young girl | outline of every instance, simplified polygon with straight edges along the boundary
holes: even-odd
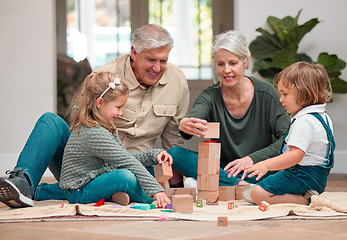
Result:
[[[131,153],[127,151],[120,141],[114,121],[117,117],[122,116],[122,109],[128,98],[128,87],[113,74],[108,72],[93,73],[85,78],[80,95],[72,102],[71,129],[72,133],[68,141],[64,152],[60,184],[60,188],[66,189],[65,193],[67,200],[71,203],[94,203],[102,199],[114,201],[123,205],[127,205],[129,201],[149,203],[153,201],[152,196],[156,199],[159,206],[170,202],[162,187],[148,171],[145,167],[164,162],[172,162],[172,157],[165,151],[161,149],[154,149],[136,153]]]
[[[249,177],[257,176],[257,181],[269,171],[281,170],[259,182],[251,191],[250,196],[254,203],[259,204],[262,200],[271,204],[282,203],[286,203],[309,204],[312,194],[317,195],[324,192],[327,181],[327,177],[334,163],[334,155],[335,144],[332,132],[332,124],[331,120],[325,111],[326,102],[331,99],[331,87],[329,78],[326,71],[322,65],[302,62],[298,62],[284,69],[277,77],[275,84],[277,85],[280,96],[280,101],[289,114],[291,114],[291,124],[284,136],[284,140],[281,150],[281,155],[274,157],[245,168],[243,178],[249,173]]]

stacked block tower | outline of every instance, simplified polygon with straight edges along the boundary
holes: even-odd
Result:
[[[198,162],[198,167],[197,184],[198,194],[197,199],[202,200],[206,200],[206,204],[211,205],[219,205],[219,184],[220,162],[220,158],[221,144],[214,141],[205,141],[199,143]],[[219,138],[219,123],[207,123],[208,130],[206,131],[205,138]]]

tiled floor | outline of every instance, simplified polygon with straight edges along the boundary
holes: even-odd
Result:
[[[181,221],[157,222],[159,221],[81,221],[47,222],[15,223],[0,223],[0,239],[4,240],[9,239],[13,240],[18,239],[34,239],[38,240],[47,239],[72,239],[76,240],[81,239],[85,240],[94,239],[123,239],[127,240],[134,239],[226,239],[236,239],[240,240],[255,239],[277,239],[293,239],[297,240],[302,239],[347,239],[347,219],[342,220],[269,220],[249,221],[231,222],[225,227],[218,226],[213,222]],[[330,175],[326,191],[347,191],[347,175]]]

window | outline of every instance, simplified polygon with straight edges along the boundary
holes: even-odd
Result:
[[[130,40],[131,33],[130,22],[130,2],[127,0],[67,0],[67,55],[74,58],[77,62],[87,58],[93,70],[117,57],[129,53],[131,45]]]
[[[211,79],[211,57],[212,29],[212,11],[211,0],[149,0],[149,23],[155,23],[167,29],[174,39],[174,47],[170,54],[169,61],[175,64],[184,72],[188,79]]]
[[[93,70],[118,56],[130,53],[130,48],[131,26],[139,26],[148,23],[154,23],[164,27],[169,31],[174,40],[174,47],[170,54],[169,61],[178,66],[186,75],[188,80],[203,79],[212,79],[211,66],[211,46],[213,35],[225,30],[229,29],[232,24],[233,0],[199,0],[67,0],[67,55],[78,61],[87,58]],[[212,10],[224,13],[222,14],[214,14],[214,18],[212,21]],[[133,4],[132,9],[130,4]]]

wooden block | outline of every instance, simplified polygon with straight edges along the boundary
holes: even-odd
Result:
[[[197,179],[197,189],[200,190],[204,190],[213,191],[218,190],[219,184],[219,174],[198,174]]]
[[[267,209],[270,204],[265,201],[263,201],[259,204],[258,209],[262,211],[263,211],[263,212],[267,210]]]
[[[154,170],[155,177],[158,182],[160,183],[164,183],[170,179],[173,175],[172,169],[171,165],[167,162],[162,162],[164,163],[155,165]]]
[[[197,199],[202,200],[206,200],[206,192],[208,191],[204,190],[198,190],[197,197]]]
[[[206,191],[206,204],[209,205],[219,205],[219,195],[218,190],[214,191]]]
[[[169,199],[172,201],[172,196],[175,195],[192,195],[193,199],[193,202],[196,202],[196,189],[194,188],[168,188],[164,190]]]
[[[243,198],[242,194],[244,190],[248,189],[251,186],[249,185],[236,185],[235,188],[235,200],[242,200]]]
[[[199,158],[198,161],[198,174],[214,174],[218,173],[219,175],[220,169],[220,159],[204,158]]]
[[[204,138],[213,138],[218,139],[220,136],[220,123],[218,122],[211,122],[207,123],[207,128],[209,128],[205,131],[205,135]]]
[[[232,210],[232,209],[236,208],[236,204],[233,202],[228,202],[228,210]]]
[[[199,142],[198,157],[201,158],[216,159],[220,159],[221,144],[219,143],[203,142]]]
[[[224,201],[235,200],[235,186],[219,186],[219,199],[220,201]]]
[[[196,207],[203,207],[203,200],[196,200],[196,205],[195,203]]]
[[[187,212],[192,213],[193,211],[193,197],[190,195],[173,195],[172,198],[172,202],[173,212]]]
[[[218,217],[217,225],[220,226],[227,226],[228,224],[228,218],[226,217]]]

